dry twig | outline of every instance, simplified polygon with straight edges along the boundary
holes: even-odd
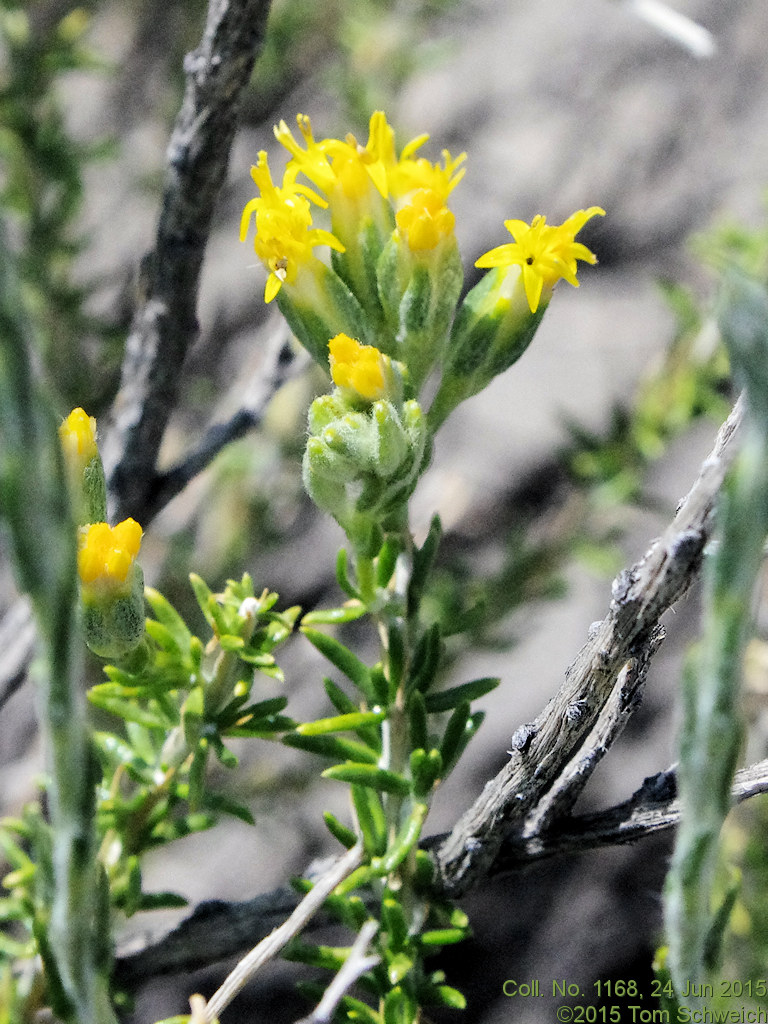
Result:
[[[325,900],[336,887],[361,864],[363,857],[363,845],[359,843],[350,849],[324,874],[320,877],[284,923],[272,932],[247,954],[236,966],[208,1002],[206,1010],[207,1021],[213,1021],[251,979],[263,965],[280,953],[286,944],[300,932],[321,908]]]
[[[186,90],[168,148],[168,162],[163,199],[154,248],[143,262],[143,295],[127,341],[120,391],[113,408],[114,424],[103,450],[117,520],[131,515],[146,525],[156,511],[157,456],[168,419],[177,402],[181,366],[198,329],[196,310],[200,274],[214,209],[226,172],[243,94],[263,41],[270,0],[211,0],[202,43],[185,58]]]
[[[590,638],[566,672],[561,688],[535,721],[516,733],[509,763],[486,786],[475,804],[468,810],[435,853],[443,889],[457,895],[476,885],[489,871],[505,838],[522,830],[528,817],[555,785],[571,760],[579,753],[610,697],[620,671],[630,659],[646,660],[662,614],[686,592],[699,571],[704,547],[709,539],[717,496],[736,451],[734,442],[744,412],[741,398],[720,430],[714,448],[672,523],[638,563],[620,573],[613,583],[611,604],[606,619],[593,627]]]

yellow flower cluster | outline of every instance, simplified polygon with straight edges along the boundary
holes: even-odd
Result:
[[[363,147],[351,133],[343,140],[332,138],[315,140],[309,117],[298,114],[299,142],[283,120],[275,129],[276,138],[291,155],[280,187],[273,183],[266,153],[261,152],[251,174],[261,193],[246,205],[241,221],[240,240],[246,240],[253,215],[256,221],[254,249],[270,273],[265,290],[265,301],[272,301],[284,285],[294,285],[303,268],[312,266],[314,248],[323,245],[344,253],[346,237],[366,215],[377,218],[383,200],[394,214],[403,211],[396,224],[412,249],[428,249],[453,232],[453,216],[445,205],[451,191],[463,177],[465,153],[454,159],[444,150],[442,166],[413,155],[429,137],[423,134],[409,142],[397,157],[393,131],[382,111],[376,111],[370,119],[368,142]],[[320,209],[331,208],[332,232],[312,227],[313,205]],[[314,189],[296,182],[299,173],[314,185]]]

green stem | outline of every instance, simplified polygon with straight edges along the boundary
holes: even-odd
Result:
[[[684,704],[679,773],[681,822],[665,892],[665,916],[669,948],[668,963],[678,997],[685,1005],[700,1006],[702,1001],[695,994],[713,973],[727,917],[712,906],[720,855],[720,831],[731,804],[731,785],[743,731],[739,702],[743,654],[750,630],[752,595],[763,560],[763,547],[768,528],[768,295],[765,288],[745,279],[734,278],[727,283],[720,319],[735,373],[745,382],[748,412],[743,450],[721,497],[715,548],[706,568],[702,641],[694,659],[690,659],[684,681]]]
[[[47,935],[42,921],[40,943],[55,1011],[71,1024],[110,1024],[116,1020],[111,1008],[107,979],[111,951],[108,915],[103,898],[103,874],[97,859],[95,812],[95,766],[82,683],[82,646],[77,625],[77,597],[75,528],[69,504],[67,484],[53,416],[34,381],[28,352],[32,341],[10,255],[0,223],[0,337],[4,346],[0,363],[0,505],[9,528],[20,587],[31,595],[43,641],[46,664],[40,684],[41,731],[47,752],[50,776],[49,794],[53,852],[53,896]]]

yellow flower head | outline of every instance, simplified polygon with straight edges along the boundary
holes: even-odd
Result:
[[[65,459],[67,465],[79,472],[98,454],[96,442],[96,418],[87,415],[82,408],[78,407],[69,414],[59,427],[59,435]]]
[[[336,336],[329,343],[331,376],[337,387],[354,392],[357,396],[370,402],[374,402],[384,397],[387,391],[388,366],[386,357],[375,347],[362,345],[356,340],[342,333]]]
[[[411,251],[420,251],[433,250],[442,239],[452,234],[455,222],[454,214],[444,205],[443,199],[439,193],[426,188],[416,191],[409,203],[401,208],[396,215],[396,221],[399,232],[406,240]]]
[[[577,259],[595,265],[597,257],[583,244],[575,242],[575,236],[592,216],[606,214],[602,208],[594,206],[586,210],[578,210],[560,226],[547,225],[544,215],[536,215],[530,225],[520,220],[508,220],[503,223],[515,241],[492,249],[477,260],[475,266],[483,268],[519,266],[522,272],[523,284],[530,311],[536,312],[545,289],[548,294],[561,277],[577,288]]]
[[[360,199],[367,194],[372,183],[382,196],[387,196],[387,165],[394,162],[394,134],[383,113],[377,110],[370,119],[368,143],[363,147],[351,133],[344,140],[334,139],[314,140],[309,116],[297,115],[297,124],[304,143],[303,148],[283,120],[275,129],[275,137],[292,155],[288,168],[293,174],[302,173],[328,196],[338,189],[347,199]]]
[[[465,152],[453,159],[448,150],[443,150],[442,155],[443,161],[442,165],[432,163],[424,157],[412,158],[412,153],[429,138],[425,135],[415,140],[404,148],[399,161],[390,169],[389,182],[391,194],[397,199],[401,199],[419,190],[427,190],[439,196],[441,203],[445,204],[449,195],[464,176],[466,170],[462,165],[466,159]]]
[[[79,534],[78,573],[84,588],[101,595],[118,594],[130,589],[130,573],[139,550],[143,531],[135,520],[129,518],[112,528],[106,523],[97,523],[82,527]]]
[[[447,150],[443,152],[443,165],[430,163],[425,157],[414,158],[413,154],[430,138],[423,134],[411,140],[397,157],[393,130],[382,111],[375,111],[370,118],[368,141],[364,147],[351,132],[342,140],[330,138],[318,141],[314,138],[309,117],[299,114],[297,122],[303,145],[294,136],[283,120],[275,129],[275,136],[292,156],[288,167],[296,173],[302,173],[328,196],[338,189],[349,199],[359,199],[366,195],[372,183],[384,199],[391,195],[401,198],[424,187],[441,194],[443,202],[464,174],[463,164],[465,153],[453,160]]]
[[[255,214],[256,228],[254,247],[257,254],[270,272],[265,289],[265,302],[272,301],[284,283],[293,284],[300,266],[314,260],[313,247],[327,245],[339,251],[344,251],[344,247],[332,233],[312,227],[311,200],[321,207],[327,206],[326,202],[311,189],[295,182],[296,169],[288,170],[280,187],[273,184],[266,153],[262,150],[251,172],[261,194],[247,204],[242,214],[240,236],[242,242],[247,237],[251,216]]]
[[[370,181],[383,198],[388,195],[387,168],[394,160],[394,133],[383,112],[377,111],[372,114],[369,124],[369,139],[364,148],[350,132],[343,141],[327,140],[334,172],[338,183],[345,196],[351,199],[361,198],[367,193]]]

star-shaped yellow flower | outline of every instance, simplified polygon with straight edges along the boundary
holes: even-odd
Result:
[[[513,219],[503,222],[515,241],[497,247],[484,254],[475,264],[478,268],[508,267],[517,266],[521,268],[524,288],[530,311],[536,312],[545,289],[549,292],[561,277],[577,288],[577,259],[594,265],[597,261],[596,256],[584,245],[575,241],[575,237],[587,221],[596,215],[604,215],[606,211],[594,205],[586,210],[578,210],[560,226],[548,225],[544,215],[536,215],[530,225],[524,221]]]
[[[284,283],[293,284],[300,266],[314,260],[313,247],[324,245],[343,252],[345,247],[331,232],[313,227],[310,200],[323,209],[328,203],[308,187],[295,182],[296,169],[286,171],[282,185],[277,187],[272,180],[266,152],[262,151],[251,173],[261,195],[249,201],[243,211],[240,234],[241,241],[246,240],[251,218],[255,214],[256,228],[254,246],[256,253],[270,272],[265,289],[265,302],[272,301]]]

